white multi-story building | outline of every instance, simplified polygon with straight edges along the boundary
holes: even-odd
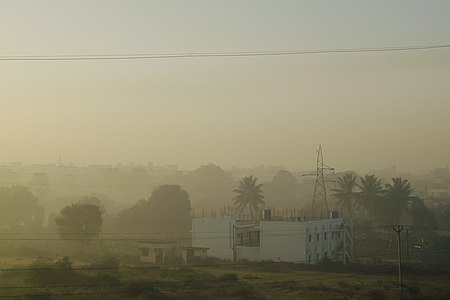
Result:
[[[352,261],[352,226],[346,223],[340,218],[333,218],[314,221],[261,220],[256,222],[242,221],[230,216],[211,218],[197,218],[192,221],[192,246],[209,248],[208,255],[229,260],[269,261],[302,262],[309,264],[313,264],[323,260],[340,261],[344,263]]]

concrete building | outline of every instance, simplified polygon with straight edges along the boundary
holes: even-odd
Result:
[[[166,264],[171,262],[177,258],[181,256],[181,252],[177,246],[177,243],[173,241],[153,240],[149,240],[145,241],[139,241],[140,262],[144,263],[161,264]]]
[[[179,242],[164,240],[148,240],[139,242],[139,254],[141,263],[158,264],[158,265],[169,264],[174,264],[180,261],[185,264],[193,264],[207,257],[208,248],[202,247],[182,247]]]
[[[230,216],[211,218],[197,218],[192,221],[192,247],[209,247],[208,255],[222,259],[238,261],[245,260],[257,262],[265,261],[302,262],[309,264],[313,264],[324,260],[339,261],[344,263],[352,261],[352,248],[353,242],[351,225],[346,223],[340,218],[333,218],[314,221],[261,220],[256,222],[248,221],[242,221]]]

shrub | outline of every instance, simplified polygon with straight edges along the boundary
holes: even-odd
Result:
[[[219,281],[228,282],[237,282],[239,280],[237,274],[235,273],[227,273],[222,275],[217,278]]]
[[[369,290],[367,294],[368,295],[370,299],[380,300],[387,299],[387,296],[385,290],[378,288],[373,288]]]
[[[38,258],[30,264],[30,271],[28,272],[27,281],[33,284],[40,285],[60,285],[73,283],[73,282],[78,280],[80,276],[72,267],[72,263],[68,257],[64,257],[54,262],[50,259],[42,258]]]

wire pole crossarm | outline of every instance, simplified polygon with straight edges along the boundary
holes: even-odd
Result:
[[[395,226],[393,226],[393,230],[397,233],[398,237],[398,263],[399,281],[399,290],[402,291],[402,273],[401,266],[402,260],[401,241],[401,232],[403,229],[403,225],[397,225],[397,227]]]

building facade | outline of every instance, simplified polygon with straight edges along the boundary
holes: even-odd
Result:
[[[347,224],[340,218],[333,218],[314,221],[307,221],[261,220],[256,222],[235,220],[236,218],[229,216],[211,218],[197,218],[192,221],[192,246],[209,248],[208,255],[222,259],[236,261],[245,260],[257,262],[262,261],[271,261],[294,262],[313,264],[325,260],[345,262],[352,262],[352,249],[353,241],[351,224]]]

